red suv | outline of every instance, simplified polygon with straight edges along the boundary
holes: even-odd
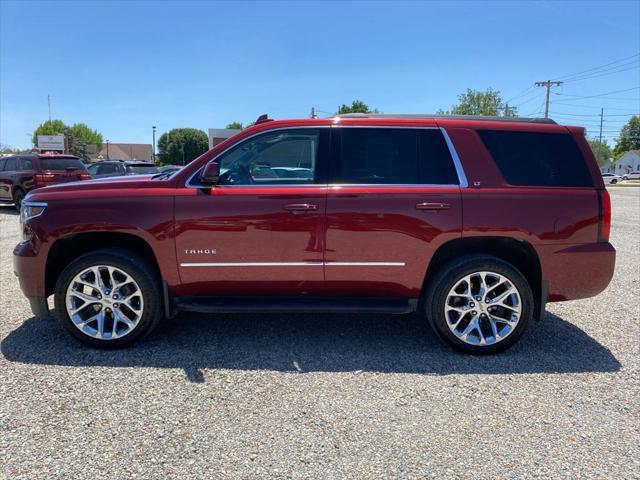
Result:
[[[261,117],[255,125],[220,144],[177,172],[152,176],[114,178],[42,188],[28,195],[22,207],[23,240],[14,251],[14,269],[36,316],[48,316],[47,297],[54,294],[56,314],[65,329],[78,340],[96,347],[120,347],[148,334],[163,317],[171,317],[180,311],[217,312],[272,312],[309,311],[402,314],[420,311],[441,338],[456,348],[473,353],[492,353],[514,344],[533,318],[543,318],[546,302],[592,297],[606,288],[614,271],[615,251],[609,242],[610,200],[582,128],[561,126],[550,120],[353,114],[324,119],[274,121]]]
[[[0,159],[0,203],[13,203],[19,211],[23,199],[28,192],[33,189],[58,183],[92,179],[81,160],[75,156],[65,155],[37,154],[21,154]]]

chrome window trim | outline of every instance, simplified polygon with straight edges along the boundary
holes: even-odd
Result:
[[[262,134],[284,130],[299,129],[342,128],[375,128],[398,129],[407,129],[440,130],[445,140],[457,174],[459,184],[349,184],[319,184],[315,183],[295,184],[235,185],[217,185],[216,188],[259,187],[257,188],[272,187],[280,188],[285,187],[299,188],[302,187],[320,187],[324,186],[335,187],[368,187],[372,186],[387,187],[428,187],[432,188],[443,187],[449,188],[454,187],[459,187],[464,188],[468,187],[468,182],[462,164],[455,148],[445,128],[434,126],[403,126],[365,125],[348,125],[334,124],[336,125],[299,126],[281,127],[261,132],[258,132],[242,140],[243,142]],[[204,167],[204,165],[199,168],[190,176],[185,184],[185,188],[202,188],[202,185],[192,185],[191,181]],[[207,162],[215,160],[240,143],[235,143],[224,150]]]
[[[456,170],[459,182],[459,186],[462,188],[468,187],[468,182],[461,162],[454,145],[444,127],[439,127],[440,131],[441,131],[449,149],[449,151],[454,163],[454,166]]]
[[[406,266],[406,262],[354,262],[332,261],[303,261],[301,262],[190,262],[180,263],[180,267],[250,267],[254,266],[259,267],[279,267],[284,266],[288,267],[295,266],[387,266],[402,267]]]

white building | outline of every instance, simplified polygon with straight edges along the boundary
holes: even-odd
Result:
[[[618,175],[623,175],[629,173],[633,171],[640,171],[640,150],[632,150],[625,153],[615,164],[615,169],[614,173]]]
[[[217,145],[228,138],[240,132],[240,129],[209,129],[208,132],[209,145],[209,149],[210,149]]]

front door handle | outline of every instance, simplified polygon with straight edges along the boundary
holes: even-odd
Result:
[[[446,210],[450,208],[450,205],[446,203],[430,202],[420,202],[415,205],[415,208],[419,210],[436,211],[442,210]]]
[[[285,210],[293,212],[314,211],[318,210],[318,205],[316,204],[300,203],[302,204],[289,204],[284,207]]]

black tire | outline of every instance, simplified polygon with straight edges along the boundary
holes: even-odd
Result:
[[[613,184],[615,184],[619,181],[616,179],[612,179],[610,183]]]
[[[77,340],[92,347],[107,349],[119,348],[130,345],[147,335],[156,327],[163,317],[161,289],[159,278],[153,267],[144,259],[132,252],[121,249],[101,249],[81,256],[70,263],[62,272],[57,280],[55,288],[55,311],[58,319],[66,331]],[[122,337],[106,340],[89,336],[76,327],[67,312],[65,301],[67,288],[76,275],[92,265],[107,265],[115,267],[127,273],[137,284],[140,290],[144,304],[143,312],[137,325],[128,333]]]
[[[19,211],[20,211],[22,202],[24,198],[26,195],[25,191],[20,188],[16,188],[14,191],[12,196],[15,208]]]
[[[524,332],[534,312],[534,302],[532,290],[529,284],[522,274],[512,265],[496,257],[485,255],[468,255],[455,260],[441,269],[429,283],[426,291],[424,304],[427,318],[433,330],[440,338],[453,347],[466,353],[477,354],[492,354],[505,350],[515,343]],[[472,345],[461,340],[449,328],[445,314],[445,304],[449,292],[459,280],[468,275],[480,271],[487,271],[496,273],[505,277],[515,286],[520,294],[522,305],[520,318],[515,328],[503,340],[487,345]]]

